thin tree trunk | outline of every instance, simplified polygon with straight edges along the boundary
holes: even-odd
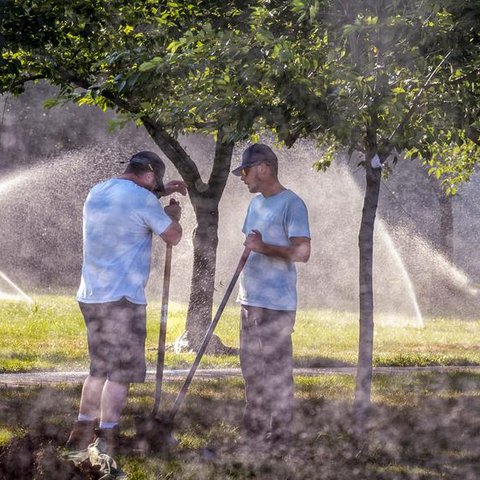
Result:
[[[454,252],[454,242],[453,238],[454,234],[454,223],[452,199],[444,193],[438,198],[440,207],[440,239],[442,247],[442,250],[446,258],[451,262],[453,262]]]
[[[355,393],[354,405],[358,415],[362,418],[370,406],[371,393],[373,348],[374,324],[373,315],[374,311],[373,290],[373,243],[374,227],[379,195],[381,175],[381,168],[372,168],[371,160],[376,150],[371,148],[367,154],[366,171],[366,186],[359,238],[359,308],[360,312],[359,325],[359,346]]]
[[[454,243],[453,239],[454,233],[454,222],[452,198],[446,194],[442,188],[438,179],[432,175],[428,175],[428,179],[432,187],[434,193],[439,205],[440,222],[439,229],[439,234],[437,244],[439,249],[445,257],[445,258],[451,262],[453,261],[454,251]]]

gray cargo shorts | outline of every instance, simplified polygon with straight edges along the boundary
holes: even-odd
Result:
[[[89,304],[78,302],[87,328],[87,337],[90,360],[90,375],[96,377],[105,377],[113,381],[123,383],[144,382],[146,374],[145,350],[146,328],[146,305],[135,304],[123,298],[113,302]]]

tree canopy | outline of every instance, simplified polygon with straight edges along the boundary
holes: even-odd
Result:
[[[478,27],[480,20],[480,5],[474,1],[396,1],[374,0],[298,0],[275,8],[267,2],[256,10],[258,28],[251,31],[250,45],[262,44],[260,48],[268,65],[262,84],[264,90],[269,86],[277,94],[276,101],[289,99],[289,137],[317,136],[330,153],[344,149],[366,152],[366,139],[374,129],[380,155],[403,152],[423,159],[439,177],[444,175],[446,190],[454,194],[457,182],[468,179],[479,160],[480,37]],[[296,82],[301,92],[297,95],[290,95],[278,85],[283,83],[275,68],[277,59],[284,62],[285,82]],[[317,164],[320,168],[328,166],[332,156],[327,155]],[[309,108],[313,105],[316,114],[312,115]],[[261,32],[267,28],[270,36]]]
[[[262,2],[250,2],[246,10],[240,1],[217,2],[197,0],[189,2],[118,1],[110,2],[49,2],[8,1],[3,3],[2,20],[2,61],[4,73],[1,77],[2,91],[20,93],[26,81],[44,78],[62,87],[61,97],[81,103],[94,103],[103,108],[112,107],[137,120],[151,118],[173,132],[199,131],[216,132],[221,125],[226,139],[233,141],[251,135],[254,121],[259,116],[267,119],[268,124],[275,129],[278,123],[284,124],[285,108],[272,101],[272,90],[261,85],[275,65],[268,65],[266,61],[267,52],[262,52],[261,37],[272,39],[272,33],[265,29],[257,29],[263,15]],[[277,98],[290,98],[301,85],[291,85],[283,67],[287,58],[281,58],[277,70],[282,70],[279,85],[283,90]],[[244,42],[253,31],[258,38],[254,45]]]
[[[44,78],[61,86],[62,98],[117,109],[129,119],[154,121],[173,133],[193,131],[218,132],[228,141],[244,140],[264,127],[274,131],[280,140],[291,146],[298,137],[319,136],[330,152],[343,148],[363,151],[366,125],[374,123],[384,152],[399,151],[423,158],[441,175],[447,175],[450,192],[455,192],[455,182],[469,177],[477,160],[479,124],[479,5],[473,0],[455,2],[451,0],[404,1],[368,0],[294,0],[287,2],[272,0],[214,2],[210,0],[175,1],[75,1],[69,2],[9,0],[3,2],[1,19],[3,73],[0,77],[2,91],[20,92],[26,80]],[[329,155],[319,162],[319,167],[328,165]]]

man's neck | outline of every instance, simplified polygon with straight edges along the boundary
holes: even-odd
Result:
[[[270,184],[265,185],[262,189],[261,192],[265,197],[268,197],[273,196],[277,194],[286,189],[286,188],[277,181],[275,181]]]
[[[130,173],[124,173],[120,175],[116,178],[122,179],[129,180],[142,187],[148,189],[148,187],[142,182],[141,178],[140,178],[134,174]]]

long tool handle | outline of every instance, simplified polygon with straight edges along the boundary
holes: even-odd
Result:
[[[155,399],[152,414],[156,417],[159,412],[162,388],[166,343],[166,336],[168,312],[169,290],[171,272],[172,254],[172,245],[167,244],[166,248],[163,283],[162,299],[160,325],[157,362],[156,371],[156,380]]]
[[[193,363],[182,387],[178,394],[174,403],[168,415],[168,421],[172,423],[184,399],[197,368],[210,341],[220,318],[236,283],[239,276],[244,267],[250,253],[250,249],[246,248],[245,249],[238,264],[235,272],[229,284],[222,300],[219,306],[215,316],[211,322]]]

